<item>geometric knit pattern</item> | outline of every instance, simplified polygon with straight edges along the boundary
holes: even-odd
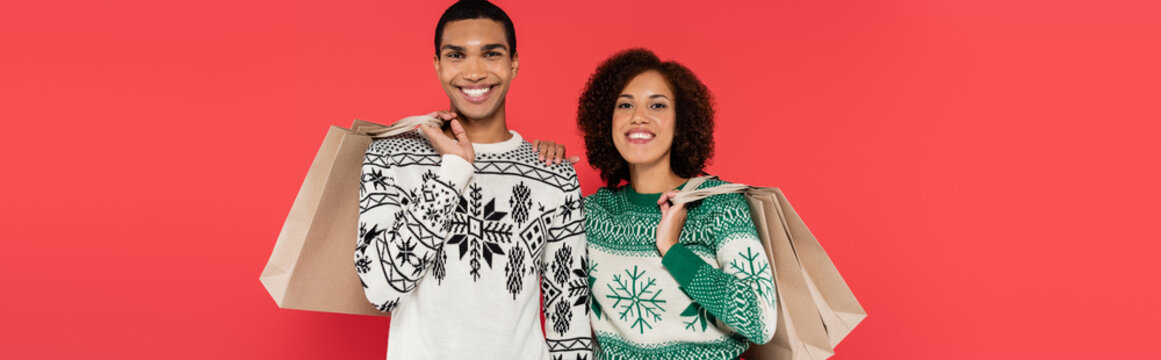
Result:
[[[418,130],[372,142],[365,154],[360,189],[359,236],[353,260],[368,300],[380,310],[392,312],[388,359],[434,359],[457,358],[490,359],[591,359],[591,329],[589,321],[588,266],[581,194],[575,171],[570,164],[544,165],[516,132],[511,139],[495,144],[475,144],[477,158],[472,164],[455,155],[438,155]],[[542,329],[540,317],[547,319]]]
[[[753,343],[765,343],[772,338],[776,323],[776,295],[771,268],[750,216],[748,205],[741,194],[724,194],[685,204],[689,212],[678,241],[662,259],[656,247],[655,232],[661,216],[657,201],[659,194],[638,194],[629,185],[614,189],[604,188],[584,199],[586,237],[588,242],[593,329],[597,336],[596,359],[735,359]],[[712,178],[698,188],[718,186],[727,182]]]

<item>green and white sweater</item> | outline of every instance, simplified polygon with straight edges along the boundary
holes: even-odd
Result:
[[[753,343],[765,343],[772,338],[777,320],[775,287],[771,270],[749,213],[748,206],[741,194],[718,195],[688,204],[688,216],[677,244],[662,258],[656,248],[655,231],[662,215],[656,202],[661,194],[639,194],[628,185],[617,189],[604,188],[585,198],[584,206],[589,258],[589,276],[592,310],[590,317],[599,348],[594,350],[597,359],[735,359]],[[700,188],[716,186],[726,182],[714,179],[705,182]]]

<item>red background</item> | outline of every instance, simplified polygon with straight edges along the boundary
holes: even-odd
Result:
[[[1118,358],[1151,356],[1161,312],[1158,302],[1159,203],[1161,7],[1151,0],[1083,1],[997,0],[786,1],[742,2],[613,1],[500,1],[516,22],[522,69],[509,94],[509,124],[527,138],[558,139],[582,155],[574,120],[577,93],[598,62],[622,47],[645,46],[691,67],[718,96],[717,157],[710,170],[732,181],[782,187],[829,252],[871,316],[839,347],[836,359]],[[310,162],[329,124],[348,125],[353,117],[382,122],[447,106],[430,63],[434,23],[449,1],[123,1],[5,1],[0,4],[0,96],[3,239],[0,243],[0,358],[136,358],[383,359],[390,319],[278,310],[257,279]],[[579,171],[586,194],[598,187],[596,174],[583,163]]]

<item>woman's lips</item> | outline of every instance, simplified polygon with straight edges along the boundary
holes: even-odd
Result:
[[[493,85],[487,85],[484,86],[458,87],[465,100],[475,103],[481,103],[487,100],[490,96],[495,86]]]
[[[653,133],[646,130],[632,130],[625,134],[627,141],[631,144],[644,144],[652,141],[655,136]]]

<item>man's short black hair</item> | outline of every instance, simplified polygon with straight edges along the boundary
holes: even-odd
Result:
[[[516,39],[515,31],[513,23],[507,14],[499,7],[486,0],[461,0],[446,9],[440,18],[437,24],[434,41],[436,58],[440,57],[440,47],[443,33],[445,27],[448,23],[461,20],[482,19],[487,19],[495,21],[503,25],[505,30],[508,44],[510,48],[509,54],[511,58],[517,54]]]

